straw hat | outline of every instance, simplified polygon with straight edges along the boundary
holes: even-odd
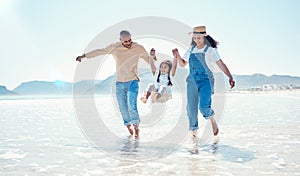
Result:
[[[193,32],[189,32],[189,34],[197,35],[201,35],[206,36],[207,35],[206,32],[206,27],[204,26],[197,26],[193,28]]]

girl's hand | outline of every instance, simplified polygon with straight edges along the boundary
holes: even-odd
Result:
[[[177,59],[179,57],[180,57],[179,53],[177,48],[176,48],[172,50],[173,56]]]
[[[182,59],[179,53],[177,48],[176,48],[172,50],[173,55],[176,61],[178,61],[180,66],[183,67],[188,63],[188,62]]]
[[[157,60],[155,53],[155,49],[153,47],[150,51],[150,57],[151,55],[156,62]]]
[[[153,47],[150,51],[150,55],[153,56],[155,56],[155,49]]]

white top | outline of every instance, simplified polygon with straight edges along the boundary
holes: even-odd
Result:
[[[168,85],[169,81],[168,78],[168,74],[167,74],[162,75],[161,73],[159,80],[161,82],[157,82],[156,80],[155,84],[155,88],[158,89],[161,87],[159,86],[165,86],[167,88],[169,96],[172,96],[171,88],[172,87]],[[155,78],[157,78],[158,75],[157,74]]]
[[[207,65],[211,71],[216,72],[221,71],[216,67],[216,63],[220,58],[220,56],[218,51],[217,48],[208,47],[207,51],[205,53],[205,58]],[[190,52],[192,48],[192,45],[186,52],[183,57],[184,60],[188,62],[190,56]],[[207,45],[204,46],[204,47],[200,49],[196,47],[193,49],[192,53],[203,53]]]
[[[169,81],[168,78],[168,74],[164,74],[163,76],[161,73],[159,80],[161,82],[156,82],[157,86],[162,86],[160,85],[168,86]],[[156,77],[157,79],[158,74]]]

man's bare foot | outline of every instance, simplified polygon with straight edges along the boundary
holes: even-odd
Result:
[[[192,130],[191,133],[193,138],[197,138],[198,136],[198,131],[196,130]]]
[[[146,97],[141,97],[140,99],[145,105],[147,102],[147,101]]]
[[[135,134],[135,138],[139,138],[139,128],[138,124],[134,124],[133,127],[134,125]]]
[[[133,132],[134,134],[132,127],[131,129],[131,125],[127,125],[128,130],[131,136],[132,134],[133,136]]]
[[[216,122],[214,118],[209,119],[211,120],[212,127],[214,136],[216,136],[219,132],[219,130]]]

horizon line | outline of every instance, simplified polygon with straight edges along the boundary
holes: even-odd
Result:
[[[102,81],[110,77],[114,76],[114,74],[109,76],[108,76],[104,79],[84,79],[76,82],[72,81],[67,81],[59,79],[52,80],[50,79],[46,80],[48,79],[41,80],[43,79],[39,80],[35,79],[27,81],[21,81],[14,89],[10,89],[13,90],[15,89],[19,86],[24,83],[33,82],[46,82],[51,83],[59,81],[67,83],[71,83],[72,84],[77,83],[83,81]],[[267,77],[276,76],[287,76],[296,78],[300,78],[300,74],[299,76],[286,74],[273,74],[269,75],[261,73],[244,74],[236,74],[232,73],[233,76],[245,76],[262,75]],[[3,84],[0,84],[0,86],[3,86],[7,88],[7,86]],[[9,88],[8,90],[10,90]]]

